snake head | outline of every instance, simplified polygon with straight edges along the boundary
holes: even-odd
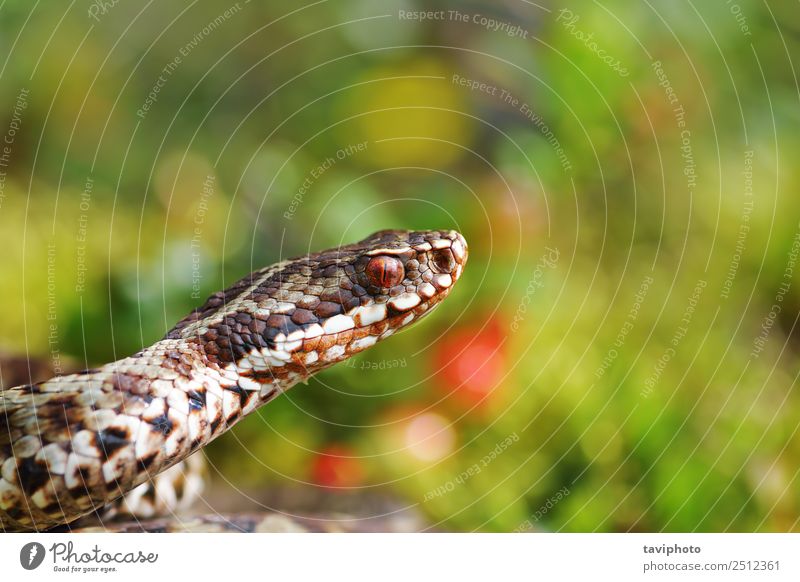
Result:
[[[309,255],[287,266],[288,271],[300,271],[305,277],[305,292],[285,318],[275,319],[277,333],[272,331],[276,349],[284,359],[287,355],[309,373],[347,358],[408,326],[431,312],[450,292],[461,275],[468,256],[467,244],[463,236],[455,231],[416,231],[386,230],[376,233],[356,243]]]
[[[191,316],[179,324],[168,336],[199,340],[206,355],[219,363],[235,367],[237,372],[264,384],[278,382],[289,385],[365,349],[418,321],[436,307],[451,291],[463,272],[468,253],[465,237],[453,230],[433,231],[384,230],[376,233],[358,242],[288,260],[254,273],[224,291],[213,296]]]

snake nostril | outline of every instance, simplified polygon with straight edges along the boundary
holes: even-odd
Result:
[[[450,273],[455,266],[456,261],[450,249],[442,249],[433,252],[431,256],[431,263],[435,271],[439,273]]]

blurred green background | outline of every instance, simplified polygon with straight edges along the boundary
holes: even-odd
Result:
[[[432,528],[465,531],[783,531],[800,529],[800,396],[797,392],[800,289],[795,278],[800,222],[798,195],[800,20],[795,2],[632,3],[470,2],[433,3],[408,0],[321,1],[297,6],[273,2],[71,2],[4,0],[0,7],[0,347],[65,368],[113,361],[150,344],[208,295],[266,263],[354,240],[381,228],[458,228],[471,244],[469,268],[443,308],[420,325],[303,384],[247,419],[205,451],[213,465],[208,507],[340,508],[359,515],[381,513],[385,502],[418,513]]]

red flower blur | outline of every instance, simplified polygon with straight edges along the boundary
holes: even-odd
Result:
[[[354,451],[345,445],[334,444],[325,448],[316,455],[312,467],[312,478],[314,482],[323,487],[340,488],[354,487],[362,483],[363,471],[360,460],[354,457]]]
[[[463,406],[485,405],[493,392],[498,388],[505,372],[504,335],[499,322],[492,318],[487,325],[482,328],[478,326],[466,327],[450,332],[443,337],[439,348],[436,353],[434,362],[437,367],[441,388],[448,394],[452,394]]]

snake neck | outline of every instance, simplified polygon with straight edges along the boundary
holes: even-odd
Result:
[[[46,382],[0,391],[0,447],[0,529],[46,529],[72,521],[108,503],[198,450],[250,413],[303,379],[302,374],[271,374],[249,360],[241,366],[206,353],[202,344],[188,338],[167,338],[130,357],[85,372],[57,377]]]

